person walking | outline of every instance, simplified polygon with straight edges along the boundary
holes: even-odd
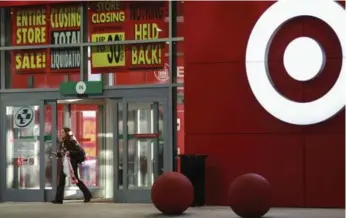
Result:
[[[76,184],[82,192],[84,196],[84,203],[90,202],[92,198],[91,193],[84,183],[79,179],[78,170],[78,164],[84,161],[85,158],[84,153],[74,138],[71,129],[67,127],[62,129],[62,137],[59,150],[57,153],[57,157],[61,158],[65,155],[69,155],[72,168],[73,168],[75,178],[76,178],[77,182]],[[55,200],[52,201],[53,204],[62,204],[63,202],[65,185],[66,181],[66,175],[62,168],[59,177],[59,181],[56,192]]]

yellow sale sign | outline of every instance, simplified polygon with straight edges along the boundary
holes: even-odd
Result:
[[[101,68],[122,67],[126,67],[126,58],[125,45],[119,45],[115,44],[108,46],[93,46],[92,49],[91,56],[92,68]],[[117,32],[115,33],[94,33],[91,38],[92,42],[110,42],[125,41],[125,32]]]

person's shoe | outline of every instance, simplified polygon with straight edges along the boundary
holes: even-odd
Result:
[[[52,201],[51,202],[51,203],[56,204],[63,204],[63,202],[61,201],[54,200]]]
[[[86,203],[90,202],[91,198],[92,200],[92,195],[91,194],[87,197],[85,197],[84,202]]]

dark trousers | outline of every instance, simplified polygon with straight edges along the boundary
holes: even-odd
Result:
[[[84,198],[87,198],[91,196],[91,194],[90,192],[83,182],[79,179],[78,172],[78,163],[73,159],[71,159],[71,164],[74,171],[75,178],[78,180],[78,183],[76,184],[82,192],[84,196]],[[62,168],[61,170],[59,179],[59,183],[57,188],[55,200],[58,201],[63,201],[64,197],[64,191],[66,179],[66,175],[64,173]]]

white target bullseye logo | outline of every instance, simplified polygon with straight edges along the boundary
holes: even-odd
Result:
[[[322,20],[330,26],[336,34],[340,42],[343,60],[345,59],[346,53],[346,12],[342,6],[332,0],[279,0],[264,12],[255,25],[250,35],[247,46],[246,55],[246,66],[247,76],[251,89],[257,100],[265,110],[278,119],[285,122],[297,125],[306,125],[315,124],[326,120],[332,117],[340,111],[345,106],[346,70],[345,61],[342,61],[341,71],[337,80],[333,86],[327,93],[316,100],[309,102],[296,102],[288,99],[279,93],[272,82],[268,68],[268,53],[272,39],[275,37],[276,33],[285,23],[294,18],[305,16],[315,17]],[[300,81],[307,81],[313,79],[323,70],[325,63],[325,54],[319,43],[312,38],[306,37],[299,37],[289,43],[284,53],[284,66],[288,74],[294,79]]]
[[[325,64],[325,55],[323,50],[319,43],[313,39],[308,37],[299,37],[291,42],[286,49],[284,53],[284,66],[288,74],[294,79],[300,81],[308,81],[315,78],[323,69]]]

